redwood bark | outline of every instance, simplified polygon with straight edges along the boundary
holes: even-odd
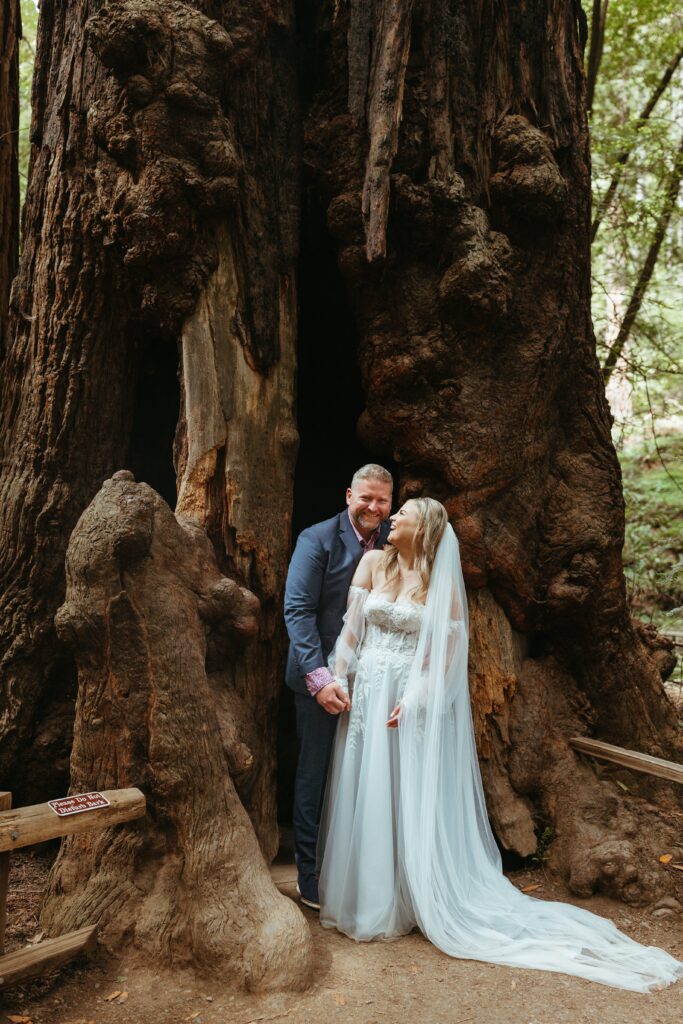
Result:
[[[19,189],[18,166],[19,92],[18,55],[21,26],[19,0],[2,0],[0,7],[0,358],[6,345],[9,295],[17,266],[19,235]]]
[[[326,4],[308,19],[307,51],[327,53],[304,105],[307,185],[318,191],[338,246],[339,266],[355,310],[367,407],[357,426],[371,451],[390,454],[401,468],[401,498],[427,493],[444,501],[460,540],[472,614],[471,675],[477,734],[490,816],[502,845],[525,855],[532,853],[544,822],[553,829],[552,860],[578,894],[601,889],[635,901],[659,885],[649,842],[665,840],[661,830],[638,835],[639,801],[620,801],[618,791],[570,752],[567,737],[588,732],[633,748],[675,757],[681,752],[672,708],[664,695],[660,672],[630,623],[621,562],[624,525],[620,475],[590,319],[590,166],[582,57],[573,3],[536,1],[524,10],[511,3],[453,5],[434,0],[414,7],[401,110],[390,93],[382,110],[366,101],[367,125],[357,117],[363,106],[356,81],[351,111],[338,81],[365,59],[345,49],[363,43],[353,26]],[[383,172],[390,182],[385,237],[362,213],[373,162],[373,139],[390,118],[402,120],[396,150]],[[373,44],[368,83],[382,70],[384,23],[381,4],[372,22]]]
[[[289,545],[293,465],[297,442],[293,413],[298,146],[291,4],[236,3],[212,21],[213,4],[139,0],[108,5],[82,0],[59,4],[46,0],[41,8],[34,87],[33,143],[24,242],[0,387],[0,631],[4,700],[0,725],[0,774],[7,780],[20,757],[23,769],[16,799],[43,797],[68,781],[55,776],[54,765],[68,757],[75,681],[73,662],[57,641],[52,619],[64,596],[63,560],[69,533],[105,478],[126,465],[154,484],[154,475],[142,473],[151,438],[136,425],[157,360],[180,368],[182,392],[176,451],[182,510],[209,529],[222,568],[250,586],[263,604],[262,633],[254,647],[231,665],[232,685],[258,724],[255,769],[242,794],[268,856],[277,845],[272,778],[275,763],[274,718],[283,636],[279,607]],[[172,471],[172,436],[153,439]],[[218,278],[230,285],[213,300]],[[256,454],[264,471],[252,473],[251,458]]]
[[[71,761],[71,783],[74,791],[140,786],[146,794],[148,813],[142,822],[70,838],[61,847],[42,914],[42,926],[57,934],[97,920],[102,941],[112,948],[125,944],[158,962],[196,965],[254,989],[305,986],[309,981],[311,952],[308,926],[292,901],[277,893],[232,779],[244,782],[257,774],[258,730],[223,669],[258,632],[258,598],[219,572],[212,546],[201,527],[173,515],[163,500],[146,484],[136,484],[130,472],[120,472],[106,482],[75,527],[67,552],[67,594],[56,620],[59,635],[73,650],[80,670],[77,724]]]

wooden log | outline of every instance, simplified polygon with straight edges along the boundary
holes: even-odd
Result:
[[[23,981],[66,963],[82,953],[92,952],[96,945],[98,928],[92,925],[8,954],[0,958],[0,990],[4,990]]]
[[[683,784],[683,765],[646,754],[633,751],[596,740],[584,737],[574,737],[569,740],[570,745],[577,751],[638,771]]]
[[[136,788],[106,791],[102,794],[108,799],[110,805],[60,818],[46,803],[0,812],[0,852],[16,849],[70,834],[82,833],[97,828],[103,828],[142,817],[145,813],[146,803],[144,795]]]
[[[4,952],[4,944],[6,921],[6,905],[8,888],[9,866],[9,852],[0,853],[0,957]],[[11,808],[12,798],[10,792],[2,791],[0,794],[0,812]]]

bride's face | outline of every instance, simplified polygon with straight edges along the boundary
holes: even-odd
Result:
[[[413,547],[418,526],[417,510],[413,502],[409,500],[390,518],[391,526],[388,538],[389,542],[401,548]]]

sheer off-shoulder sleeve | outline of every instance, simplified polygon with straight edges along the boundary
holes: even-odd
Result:
[[[328,660],[328,667],[341,686],[348,692],[352,691],[357,667],[358,653],[365,633],[365,604],[370,591],[364,587],[352,585],[349,590],[346,613],[344,617],[342,629]]]

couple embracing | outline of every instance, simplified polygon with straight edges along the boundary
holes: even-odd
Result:
[[[384,468],[370,463],[356,472],[346,493],[346,510],[301,532],[292,558],[286,586],[285,616],[290,642],[285,682],[295,691],[299,751],[293,813],[299,891],[303,903],[320,910],[321,922],[359,940],[397,937],[416,928],[449,956],[567,973],[643,993],[683,977],[683,965],[664,951],[636,943],[607,920],[570,905],[543,901],[522,894],[502,873],[500,855],[488,822],[473,732],[467,676],[468,636],[467,604],[456,537],[443,505],[431,498],[411,498],[392,516],[392,477]]]

